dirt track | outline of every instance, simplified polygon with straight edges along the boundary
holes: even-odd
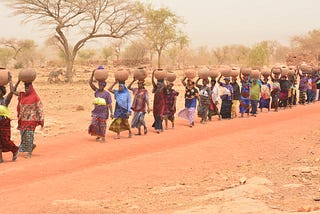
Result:
[[[151,128],[147,136],[135,136],[129,140],[124,133],[120,140],[114,140],[109,132],[106,144],[95,142],[93,137],[84,132],[79,132],[62,135],[52,138],[44,138],[38,135],[36,141],[38,146],[32,159],[24,159],[21,154],[16,163],[10,162],[11,154],[4,154],[5,163],[0,165],[0,173],[2,204],[1,213],[167,213],[233,213],[232,208],[228,209],[226,201],[234,207],[239,204],[238,213],[283,213],[291,211],[302,211],[319,210],[320,203],[313,199],[320,196],[320,171],[319,167],[320,149],[320,102],[279,112],[261,113],[256,117],[220,121],[216,120],[204,125],[198,123],[192,128],[186,127],[186,121],[178,119],[175,131],[170,129],[160,134],[153,133]],[[262,185],[249,194],[242,195],[244,200],[240,202],[226,196],[209,197],[210,194],[250,186],[249,179],[258,177],[271,181],[267,186],[270,191],[259,194]],[[248,183],[238,186],[240,177],[245,177]],[[249,206],[249,199],[259,203]]]

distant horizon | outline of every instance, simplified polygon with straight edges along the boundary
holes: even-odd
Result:
[[[306,35],[309,31],[320,29],[319,15],[318,8],[320,8],[320,1],[314,0],[283,0],[279,1],[275,0],[262,1],[248,0],[240,0],[236,1],[230,0],[226,0],[222,2],[217,0],[200,0],[196,2],[187,2],[183,0],[141,0],[144,2],[150,3],[157,7],[167,7],[172,10],[175,14],[183,18],[187,22],[182,30],[187,34],[191,42],[190,48],[204,47],[213,48],[228,45],[239,45],[252,46],[262,41],[268,40],[277,41],[282,45],[289,46],[291,38],[294,36]],[[13,11],[4,6],[4,3],[0,3],[0,9],[2,12],[0,15],[0,25],[1,29],[5,29],[0,32],[0,38],[33,39],[38,45],[43,46],[46,39],[47,34],[41,30],[41,26],[34,22],[22,25],[23,16],[12,17]]]

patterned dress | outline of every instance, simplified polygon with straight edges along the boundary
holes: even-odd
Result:
[[[261,109],[266,108],[269,110],[270,108],[270,103],[271,89],[271,85],[268,83],[262,83],[261,88],[261,96],[259,104],[259,108]]]
[[[240,113],[249,113],[250,105],[250,98],[249,100],[250,92],[250,83],[247,81],[242,81],[241,89],[240,104]]]
[[[147,90],[143,88],[144,89],[134,88],[136,89],[132,89],[134,97],[134,98],[131,109],[133,110],[134,114],[133,118],[131,122],[131,127],[134,128],[139,128],[142,126],[146,127],[145,117],[146,111],[146,106],[149,100],[148,90],[147,92]]]
[[[162,117],[164,113],[165,104],[164,95],[164,88],[160,89],[157,88],[157,86],[155,86],[153,92],[154,90],[154,95],[153,110],[154,122],[152,126],[156,130],[158,131],[163,130],[162,119],[163,121]]]
[[[41,125],[42,127],[44,124],[43,107],[40,99],[32,85],[29,85],[29,93],[21,92],[19,93],[17,110],[18,114],[18,128],[20,131],[21,139],[21,143],[19,147],[19,152],[28,152],[30,155],[34,147],[34,132],[37,126]]]
[[[109,128],[109,130],[119,134],[121,132],[126,130],[130,131],[130,128],[128,120],[129,116],[131,103],[131,99],[130,94],[128,90],[125,86],[126,85],[122,84],[123,90],[123,91],[118,90],[114,90],[114,95],[116,102],[116,104],[114,112],[114,119],[111,124]]]
[[[232,101],[233,93],[233,89],[232,85],[228,84],[220,83],[220,84],[224,89],[224,91],[222,95],[221,96],[222,103],[221,104],[221,108],[220,115],[221,113],[221,118],[226,119],[231,118]]]
[[[179,94],[179,92],[178,92],[173,89],[169,89],[165,91],[164,98],[165,102],[164,115],[173,123],[175,118],[174,115],[176,112],[175,100],[176,98]]]
[[[200,104],[198,108],[198,116],[203,120],[201,121],[206,121],[208,116],[208,114],[210,103],[211,91],[209,86],[200,86],[200,92],[199,90],[200,100]]]
[[[14,153],[18,151],[19,149],[20,148],[16,146],[11,139],[11,124],[10,113],[6,105],[6,98],[5,98],[1,100],[0,101],[0,151],[3,152],[10,152]]]
[[[308,87],[308,77],[306,76],[300,76],[299,89],[299,104],[305,104],[306,100],[307,93]]]
[[[271,108],[274,108],[276,111],[278,107],[279,96],[281,88],[280,89],[280,84],[276,79],[273,83],[271,93],[272,100],[271,104]]]
[[[192,126],[194,125],[194,116],[196,108],[197,102],[197,98],[199,95],[199,94],[198,90],[194,87],[190,88],[186,87],[185,98],[185,108],[178,113],[178,116],[185,119],[189,121],[191,127]]]
[[[104,137],[105,137],[106,133],[106,122],[109,117],[108,105],[112,104],[111,96],[109,92],[105,91],[100,92],[97,88],[94,94],[95,98],[99,98],[94,100],[94,108],[91,113],[92,120],[88,130],[89,134],[93,136]],[[102,100],[102,103],[97,101]]]

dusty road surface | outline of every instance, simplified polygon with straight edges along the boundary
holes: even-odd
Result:
[[[75,129],[70,121],[79,121],[79,127],[86,127],[90,119],[84,122],[79,119],[89,116],[87,112],[73,111],[60,115],[60,132],[55,137],[46,135],[50,131],[46,130],[36,134],[37,147],[31,159],[25,159],[21,153],[17,162],[10,162],[11,154],[4,154],[5,162],[0,165],[0,178],[1,214],[24,213],[177,213],[290,213],[298,212],[320,213],[320,119],[320,103],[316,103],[268,113],[259,113],[256,118],[241,118],[220,121],[216,119],[204,125],[197,122],[194,128],[189,128],[186,121],[177,118],[177,127],[156,135],[151,128],[146,136],[138,136],[128,139],[126,133],[122,133],[120,141],[113,139],[113,134],[109,132],[106,143],[99,143],[86,133],[85,128]],[[15,143],[20,141],[14,132]],[[50,126],[50,115],[47,119],[47,125]],[[50,112],[53,116],[54,109],[47,108]],[[149,116],[149,126],[151,121]]]

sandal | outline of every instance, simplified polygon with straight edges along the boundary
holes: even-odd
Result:
[[[32,146],[32,151],[30,152],[34,152],[33,151],[37,146],[38,145],[34,144]]]
[[[20,150],[16,151],[17,152],[13,153],[12,161],[16,161],[18,157],[19,151]]]
[[[30,153],[28,153],[26,157],[25,155],[25,158],[28,159],[32,157],[32,154]]]

